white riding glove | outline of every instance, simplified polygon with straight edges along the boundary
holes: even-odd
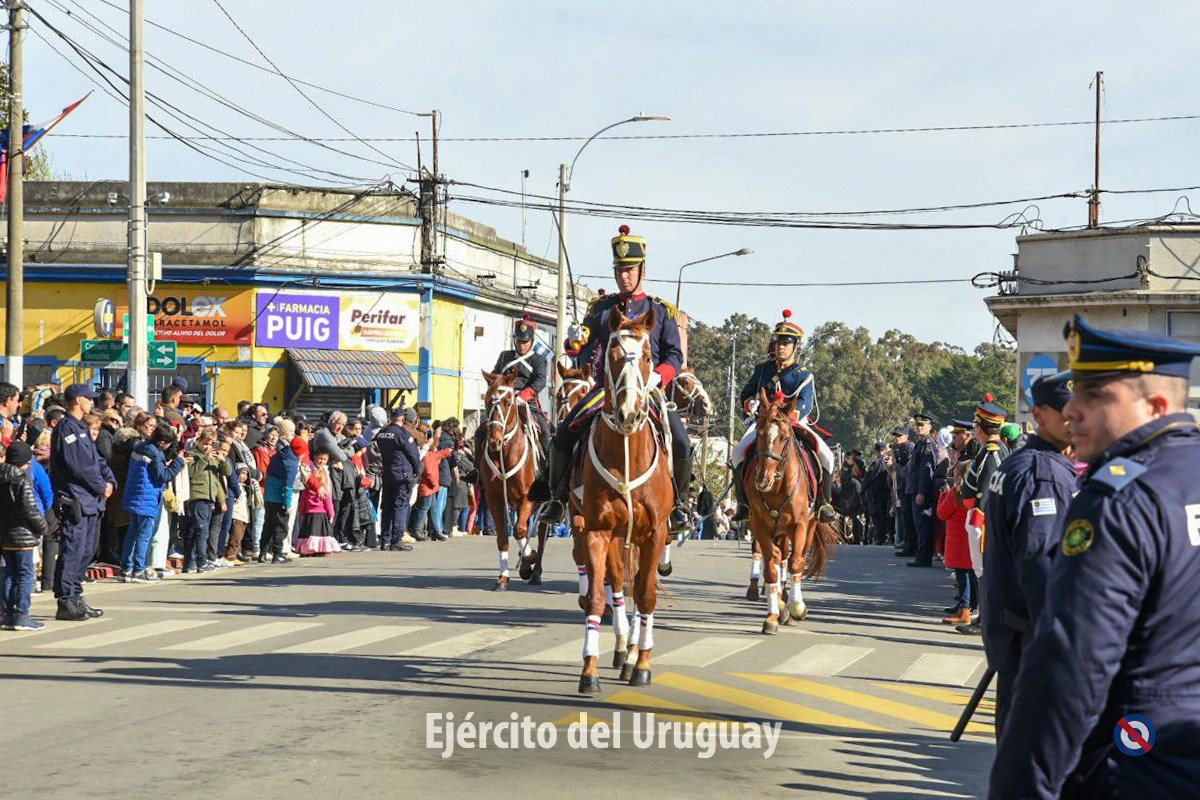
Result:
[[[661,375],[657,372],[652,372],[647,381],[647,392],[652,391],[660,386],[662,382]]]

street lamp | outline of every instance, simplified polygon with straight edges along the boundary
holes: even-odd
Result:
[[[567,284],[566,221],[566,195],[569,190],[575,164],[585,148],[593,141],[607,131],[624,124],[649,121],[669,121],[670,117],[639,114],[630,118],[619,121],[602,128],[586,140],[576,153],[569,165],[561,163],[559,168],[558,253],[558,277],[556,359],[560,363],[565,353]]]
[[[680,305],[683,270],[689,266],[731,256],[743,256],[751,254],[754,252],[752,248],[742,248],[735,251],[713,256],[684,264],[679,268],[677,280],[677,292],[675,304],[678,308]]]

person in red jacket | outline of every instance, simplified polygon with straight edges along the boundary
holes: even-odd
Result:
[[[967,508],[959,496],[955,485],[942,490],[938,501],[937,517],[945,522],[945,566],[955,572],[957,589],[954,605],[946,608],[945,612],[950,615],[941,619],[944,624],[970,624],[972,612],[978,607],[978,580],[972,566],[966,528]]]
[[[453,447],[447,447],[437,450],[433,449],[432,443],[440,442],[441,426],[434,428],[429,438],[431,446],[422,459],[424,467],[418,487],[417,500],[414,507],[412,527],[415,536],[420,542],[430,538],[436,541],[445,541],[448,537],[442,531],[442,520],[432,513],[434,507],[434,498],[440,490],[440,463],[453,453]],[[426,527],[430,522],[428,538],[425,533]]]

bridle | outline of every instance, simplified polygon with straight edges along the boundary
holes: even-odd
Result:
[[[567,378],[562,380],[557,390],[557,422],[562,423],[570,412],[572,407],[572,398],[578,395],[583,395],[590,391],[594,384],[591,380],[583,378]]]
[[[492,389],[492,396],[490,400],[487,421],[488,428],[500,427],[502,431],[501,449],[513,438],[519,429],[516,418],[516,397],[515,388],[508,386],[497,386]],[[505,405],[504,398],[510,398],[510,402]],[[510,422],[514,423],[511,429],[509,428]]]
[[[791,429],[791,422],[787,416],[771,419],[772,430],[784,429],[784,443],[779,453],[773,452],[771,448],[772,442],[770,436],[758,436],[755,443],[755,450],[757,461],[756,472],[760,473],[766,460],[778,461],[780,465],[776,470],[771,486],[766,490],[758,489],[761,503],[773,522],[772,539],[778,529],[780,512],[791,502],[801,483],[800,479],[795,481],[781,502],[775,507],[770,506],[762,496],[767,492],[776,491],[784,477],[784,465],[789,459],[790,453],[796,445],[796,438]],[[756,475],[756,489],[759,482]],[[775,410],[769,412],[774,416]]]
[[[699,380],[693,373],[685,373],[676,377],[671,386],[671,397],[677,408],[681,405],[678,398],[682,395],[683,400],[689,414],[694,412],[697,397],[704,400],[706,409],[711,405],[711,400]],[[690,379],[690,388],[684,389],[685,382]]]
[[[617,330],[610,334],[606,348],[606,358],[612,361],[611,351],[620,348],[620,369],[614,378],[613,363],[605,370],[606,391],[613,407],[619,407],[621,398],[631,393],[635,394],[637,413],[632,429],[626,434],[616,423],[615,414],[602,410],[601,416],[605,423],[615,431],[627,436],[637,432],[644,426],[649,418],[649,385],[640,368],[645,347],[649,345],[649,333],[635,335],[625,330]]]

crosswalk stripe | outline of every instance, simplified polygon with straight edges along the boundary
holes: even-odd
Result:
[[[525,662],[556,663],[573,663],[582,664],[582,657],[583,648],[582,637],[581,638],[522,657],[518,660]],[[602,637],[602,640],[607,640],[609,644],[601,644],[599,656],[603,657],[613,651],[612,637]]]
[[[882,682],[872,684],[878,687],[892,691],[900,692],[958,706],[965,706],[971,697],[970,693],[950,690],[939,687],[921,686]],[[994,710],[994,701],[985,698],[980,701],[979,709],[989,711]]]
[[[440,658],[456,658],[501,644],[532,633],[534,628],[512,629],[493,627],[469,632],[440,641],[397,652],[396,656],[410,656]]]
[[[775,667],[766,671],[770,672],[797,675],[830,676],[835,675],[873,652],[873,648],[868,648],[830,644],[820,644],[811,646]]]
[[[83,650],[124,643],[145,639],[164,634],[215,624],[218,620],[169,620],[161,622],[147,624],[100,633],[38,645],[37,648]]]
[[[664,665],[705,667],[761,643],[762,639],[740,636],[742,637],[705,637],[675,649],[668,650],[661,655],[655,654],[654,663]]]
[[[737,677],[812,696],[818,697],[937,730],[951,731],[957,722],[958,717],[872,695],[865,694],[797,677],[774,675],[736,674]],[[988,733],[992,727],[970,722],[967,729],[979,733]]]
[[[952,654],[926,653],[920,656],[917,661],[908,668],[900,678],[901,681],[940,685],[963,686],[983,662],[981,657]]]
[[[311,622],[293,622],[281,621],[261,624],[191,641],[168,646],[161,649],[168,651],[201,651],[210,652],[223,650],[301,631],[321,626],[325,623]]]
[[[658,685],[700,695],[757,711],[768,716],[809,725],[887,732],[885,728],[761,694],[705,681],[676,673],[668,673],[655,679]]]
[[[277,649],[271,652],[282,654],[293,653],[336,653],[425,630],[428,626],[380,625],[335,635]]]

